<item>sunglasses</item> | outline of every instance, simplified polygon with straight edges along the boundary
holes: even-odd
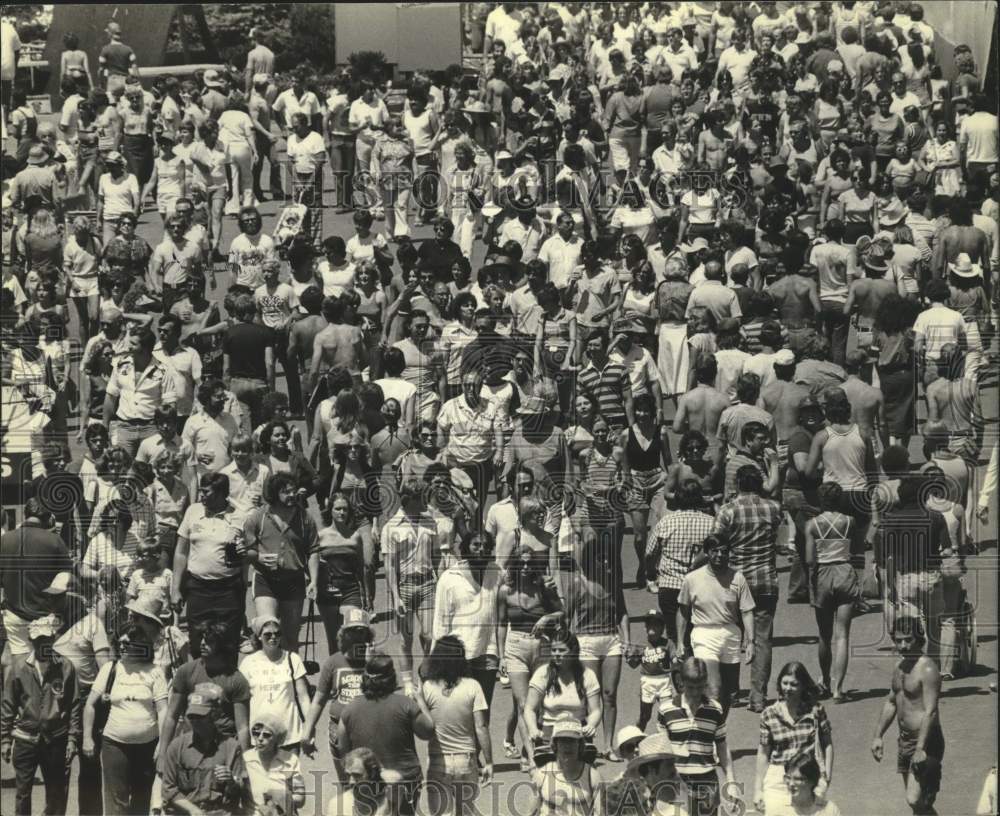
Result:
[[[276,640],[280,639],[280,632],[272,630],[267,630],[269,631],[262,632],[260,636],[261,640]]]
[[[274,734],[273,732],[265,728],[264,726],[257,725],[252,727],[250,732],[252,736],[257,737],[273,738]]]

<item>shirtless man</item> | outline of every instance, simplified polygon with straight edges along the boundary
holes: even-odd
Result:
[[[858,346],[865,347],[872,345],[873,328],[879,305],[889,295],[897,292],[897,284],[883,277],[889,266],[882,262],[865,266],[865,276],[851,282],[843,312],[854,326]]]
[[[949,210],[951,224],[942,231],[935,245],[931,267],[934,278],[947,278],[947,264],[955,261],[960,252],[968,254],[973,264],[979,264],[985,269],[989,269],[990,259],[989,238],[984,231],[973,225],[971,205],[965,198],[955,196],[952,200]]]
[[[924,638],[920,621],[909,616],[896,617],[892,630],[893,643],[902,658],[894,670],[891,690],[882,708],[871,746],[871,752],[876,762],[881,762],[884,753],[883,736],[895,718],[899,726],[897,770],[903,777],[907,802],[914,814],[934,813],[933,804],[940,786],[942,762],[945,748],[938,707],[941,685],[940,671],[936,662],[922,653]]]
[[[345,323],[345,305],[343,297],[328,298],[322,302],[322,314],[329,324],[314,336],[311,360],[307,380],[309,393],[313,390],[320,374],[335,367],[342,367],[349,371],[357,386],[361,381],[361,371],[368,363],[368,354],[362,331],[358,326]]]
[[[861,367],[867,362],[867,355],[862,350],[855,350],[848,353],[845,362],[847,378],[840,386],[847,395],[852,407],[851,421],[857,423],[863,436],[875,442],[876,436],[883,447],[888,444],[887,430],[882,421],[884,398],[881,390],[866,383],[860,378]],[[876,446],[876,454],[880,453],[878,446]]]
[[[718,371],[717,363],[713,356],[704,360],[695,370],[696,387],[679,398],[672,428],[675,434],[680,435],[689,430],[695,430],[701,432],[709,442],[709,455],[713,454],[718,441],[717,432],[722,412],[731,405],[731,400],[714,386]]]
[[[976,382],[966,379],[962,373],[962,356],[956,344],[948,343],[941,348],[938,366],[938,378],[927,386],[926,391],[928,406],[928,422],[941,422],[949,431],[951,438],[950,449],[961,456],[974,467],[978,462],[978,454],[982,446],[984,427],[984,416]]]
[[[327,325],[327,321],[321,314],[323,302],[322,290],[316,286],[309,286],[301,295],[299,301],[307,315],[294,321],[289,328],[287,354],[287,364],[297,366],[300,372],[305,370],[307,360],[311,361],[314,350],[314,339]],[[312,435],[312,416],[306,411],[307,437]],[[307,398],[312,388],[307,386]]]
[[[787,460],[788,441],[793,431],[799,424],[799,407],[801,402],[810,395],[810,390],[807,386],[793,382],[796,365],[795,356],[790,350],[782,349],[777,352],[773,364],[773,369],[777,379],[770,382],[761,391],[757,405],[769,413],[773,420],[777,438],[777,450],[780,462],[784,464]]]
[[[793,351],[797,348],[806,331],[816,327],[821,309],[819,297],[816,266],[806,265],[799,271],[792,271],[768,286],[766,290],[773,298],[781,322],[789,332],[789,343]]]
[[[729,148],[732,138],[724,128],[725,117],[719,110],[705,114],[711,126],[699,133],[697,148],[697,161],[699,166],[706,166],[713,171],[720,172],[726,169]]]

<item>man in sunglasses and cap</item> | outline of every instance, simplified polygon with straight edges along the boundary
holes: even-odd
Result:
[[[525,812],[558,813],[604,813],[603,799],[605,783],[600,774],[585,758],[585,738],[581,724],[572,720],[559,720],[553,724],[551,739],[551,751],[536,751],[536,758],[544,763],[532,772],[531,778],[536,798],[535,806]]]
[[[249,798],[249,789],[242,751],[235,738],[221,734],[216,725],[216,710],[224,699],[223,689],[212,683],[198,683],[194,692],[188,695],[186,715],[191,729],[173,739],[165,751],[162,763],[162,801],[173,812],[227,814],[245,813]]]

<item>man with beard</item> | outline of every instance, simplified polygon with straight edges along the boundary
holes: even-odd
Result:
[[[469,535],[467,511],[475,512],[475,508],[466,506],[460,501],[452,481],[451,471],[441,462],[432,462],[423,473],[423,480],[427,488],[427,511],[436,524],[438,535],[438,547],[432,555],[435,573],[439,575],[460,559],[457,543]]]
[[[463,535],[459,547],[460,560],[441,574],[438,580],[435,598],[433,633],[434,641],[449,635],[459,637],[464,645],[469,674],[480,683],[488,706],[491,705],[499,660],[497,629],[498,623],[497,595],[502,575],[501,569],[494,561],[494,539],[489,534],[481,532]],[[489,722],[489,708],[485,714]]]
[[[883,735],[895,718],[899,724],[897,770],[903,777],[907,803],[915,814],[933,813],[933,804],[940,786],[942,762],[945,746],[938,707],[942,680],[937,663],[923,652],[924,635],[919,619],[908,616],[896,618],[892,628],[892,638],[901,658],[894,670],[891,689],[880,714],[870,750],[876,762],[881,762],[884,754]]]
[[[208,380],[198,387],[198,399],[204,409],[186,420],[182,433],[183,439],[189,443],[194,452],[197,473],[201,475],[208,472],[217,471],[229,464],[231,460],[229,447],[232,441],[239,433],[239,426],[235,418],[224,410],[227,398],[224,384],[218,380]]]

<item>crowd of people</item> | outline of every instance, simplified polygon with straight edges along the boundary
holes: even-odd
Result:
[[[321,801],[328,814],[472,814],[502,755],[532,782],[525,813],[711,814],[749,806],[769,816],[837,816],[833,732],[824,705],[852,703],[850,633],[855,616],[879,613],[900,657],[870,744],[874,763],[883,761],[883,736],[896,720],[905,800],[914,813],[933,813],[946,747],[939,703],[942,684],[970,672],[965,558],[979,553],[997,486],[997,446],[989,446],[981,394],[992,374],[1000,230],[997,122],[969,47],[956,46],[949,80],[917,2],[731,3],[690,3],[467,4],[477,70],[457,66],[392,81],[342,70],[325,87],[303,70],[278,78],[266,31],[252,30],[245,65],[142,85],[136,56],[113,21],[95,73],[71,33],[59,66],[63,101],[57,121],[40,121],[21,87],[5,85],[2,299],[4,447],[22,466],[24,507],[5,510],[0,556],[4,638],[0,754],[16,771],[16,814],[30,814],[35,773],[42,772],[46,813],[66,813],[74,761],[80,814],[293,814]],[[812,605],[818,642],[814,671],[793,660],[771,677],[780,556],[791,562],[786,601]],[[761,716],[754,779],[737,780],[726,728],[734,704]],[[343,215],[332,234],[289,227],[288,208]],[[497,683],[513,694],[502,745],[493,745],[489,722]],[[300,757],[319,753],[338,784],[307,782]],[[619,699],[624,668],[639,671],[640,700]],[[284,208],[270,232],[260,206],[271,198]],[[626,604],[625,587],[649,592],[648,610]],[[329,746],[316,740],[326,711]]]

